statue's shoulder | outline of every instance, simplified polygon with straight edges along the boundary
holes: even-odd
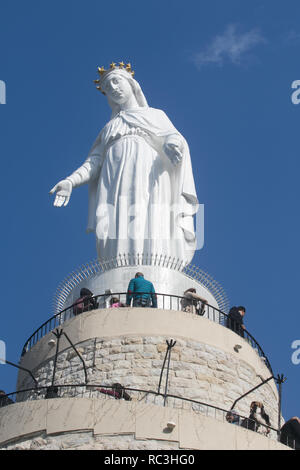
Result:
[[[149,107],[148,109],[151,113],[161,116],[167,117],[166,113],[163,110],[156,108]]]

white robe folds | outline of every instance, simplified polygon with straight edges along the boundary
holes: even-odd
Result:
[[[101,131],[84,165],[73,174],[81,175],[83,170],[88,173],[89,191],[89,205],[88,230],[96,233],[97,254],[100,260],[107,260],[125,254],[167,255],[188,262],[192,259],[196,245],[193,217],[199,208],[196,194],[189,151],[186,141],[177,131],[163,111],[148,107],[141,107],[119,112]],[[180,138],[183,145],[183,160],[175,166],[164,152],[164,145],[169,138],[175,135]]]

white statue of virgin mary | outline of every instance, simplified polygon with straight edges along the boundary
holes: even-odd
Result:
[[[188,145],[183,137],[175,128],[163,111],[149,107],[140,86],[133,76],[130,64],[126,66],[122,63],[118,66],[113,63],[108,70],[98,68],[100,79],[95,81],[98,89],[104,93],[112,110],[111,120],[106,124],[99,134],[85,162],[74,173],[58,183],[49,193],[56,193],[54,207],[67,206],[73,188],[89,183],[89,195],[88,231],[95,232],[98,257],[101,260],[108,260],[124,254],[168,255],[190,263],[196,246],[193,217],[197,211],[198,206]]]

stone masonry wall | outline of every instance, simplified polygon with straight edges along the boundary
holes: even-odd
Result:
[[[168,393],[204,402],[228,410],[237,398],[261,382],[254,369],[244,361],[240,360],[238,354],[230,354],[211,346],[194,341],[172,338],[177,341],[175,346],[172,350],[169,376]],[[162,366],[166,351],[166,337],[158,336],[152,337],[124,336],[116,338],[106,339],[95,338],[75,345],[85,361],[88,374],[88,383],[92,384],[111,385],[117,381],[126,387],[157,391]],[[79,384],[84,383],[85,378],[82,363],[72,348],[68,348],[58,354],[55,385]],[[263,402],[271,420],[271,424],[276,428],[278,399],[270,385],[266,384],[258,390],[239,402],[236,408],[242,416],[249,416],[249,406],[252,400],[258,400]],[[33,373],[41,387],[51,385],[53,370],[53,358],[49,361],[41,364]],[[19,389],[25,389],[33,386],[30,376],[24,380]],[[164,393],[166,377],[164,372],[161,389]],[[170,399],[167,406],[173,406]]]

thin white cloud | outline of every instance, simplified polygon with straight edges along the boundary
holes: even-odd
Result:
[[[194,63],[200,68],[206,65],[211,64],[221,66],[228,62],[239,65],[244,61],[247,56],[247,53],[253,48],[259,44],[266,42],[259,30],[253,29],[244,33],[238,33],[236,25],[230,24],[226,29],[223,34],[216,36],[210,44],[202,51],[194,55]]]

